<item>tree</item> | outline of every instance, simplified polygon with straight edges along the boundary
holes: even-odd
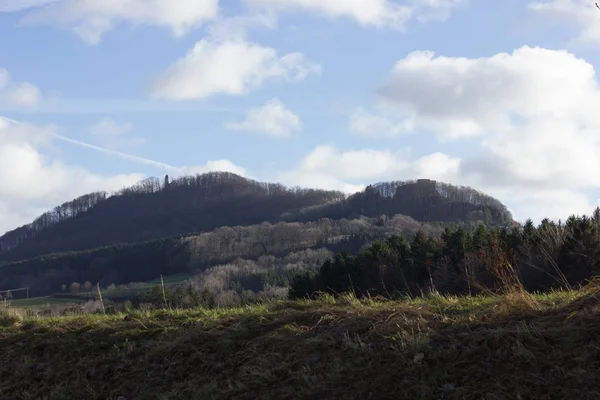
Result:
[[[473,235],[473,246],[475,250],[481,250],[487,246],[488,242],[488,236],[489,236],[486,228],[484,224],[480,224],[476,230]]]
[[[70,285],[70,289],[72,293],[78,293],[81,287],[80,283],[74,282]]]
[[[83,286],[86,291],[90,291],[91,290],[93,286],[91,282],[90,281],[86,281]]]

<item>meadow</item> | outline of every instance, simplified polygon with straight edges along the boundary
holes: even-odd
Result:
[[[433,294],[422,298],[388,300],[383,298],[359,299],[350,294],[337,297],[324,295],[316,300],[279,301],[236,308],[143,311],[131,310],[123,313],[31,318],[5,314],[0,317],[0,353],[4,356],[0,368],[0,397],[18,399],[313,399],[379,399],[400,398],[423,399],[455,399],[598,398],[600,353],[600,284],[594,281],[579,290],[532,294],[522,291],[483,296],[446,296]]]

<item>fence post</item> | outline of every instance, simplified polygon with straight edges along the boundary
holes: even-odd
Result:
[[[106,315],[105,307],[103,301],[99,284],[99,281],[97,284],[97,289],[98,293],[102,308],[104,314]]]

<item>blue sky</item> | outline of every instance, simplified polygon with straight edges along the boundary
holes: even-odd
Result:
[[[585,0],[494,1],[458,0],[177,0],[125,0],[118,2],[87,0],[0,0],[0,141],[0,232],[26,223],[53,206],[93,190],[115,190],[145,177],[227,170],[257,179],[296,185],[354,191],[369,183],[425,177],[473,187],[495,196],[508,205],[517,219],[565,218],[572,213],[590,213],[600,202],[600,163],[600,97],[595,70],[599,66],[600,10]]]

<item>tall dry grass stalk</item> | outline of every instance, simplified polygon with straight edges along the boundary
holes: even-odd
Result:
[[[477,284],[483,293],[498,299],[502,305],[506,307],[507,313],[516,309],[525,310],[537,310],[541,309],[540,305],[533,295],[526,290],[520,278],[517,270],[514,266],[514,256],[511,257],[498,238],[491,238],[488,250],[485,254],[484,259],[484,266],[486,270],[496,281],[496,285],[495,290],[491,290],[484,285]]]

